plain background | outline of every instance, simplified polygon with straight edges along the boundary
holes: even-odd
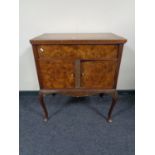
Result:
[[[129,41],[125,44],[118,82],[118,89],[124,90],[134,89],[135,87],[134,80],[135,82],[135,70],[134,72],[135,65],[135,61],[134,57],[135,55],[135,51],[134,42],[135,44],[134,35],[134,0],[116,0],[118,1],[110,0],[20,0],[20,50],[19,48],[20,56],[20,62],[19,66],[20,72],[19,71],[20,76],[19,80],[20,90],[39,90],[38,80],[36,72],[32,50],[29,40],[34,37],[43,33],[99,33],[110,32],[115,33],[124,37]]]

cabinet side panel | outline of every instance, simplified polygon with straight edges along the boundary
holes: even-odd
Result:
[[[115,74],[114,83],[114,87],[112,88],[116,89],[117,85],[118,78],[120,66],[122,56],[123,48],[124,44],[119,44],[118,49],[118,61],[116,70]]]
[[[40,90],[41,89],[43,88],[42,80],[40,74],[40,69],[37,59],[38,61],[39,55],[38,56],[37,46],[36,45],[32,45],[34,57],[36,69],[39,83]]]

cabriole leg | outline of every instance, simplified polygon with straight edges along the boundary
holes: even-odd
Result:
[[[117,91],[115,91],[111,93],[112,97],[112,103],[109,110],[108,115],[108,119],[107,120],[110,124],[112,121],[112,112],[114,108],[114,107],[116,104],[118,98],[118,94]]]
[[[99,96],[102,97],[104,96],[104,93],[100,93]]]
[[[41,92],[39,92],[39,98],[40,104],[43,110],[44,116],[44,121],[47,122],[48,118],[48,114],[44,101],[44,94]]]

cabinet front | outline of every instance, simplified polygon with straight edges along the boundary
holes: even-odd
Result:
[[[116,45],[40,45],[37,47],[38,51],[39,58],[59,58],[63,58],[68,59],[66,58],[77,59],[90,59],[107,58],[117,58],[118,54],[117,52],[118,50],[118,46]]]
[[[40,76],[42,84],[42,86],[44,89],[61,88],[74,88],[75,86],[74,68],[74,62],[71,62],[59,60],[41,60],[37,60],[40,62],[38,62],[40,70]]]
[[[99,88],[108,89],[113,88],[114,84],[114,80],[115,76],[117,63],[114,61],[86,61],[81,63],[81,87],[84,88]]]
[[[41,85],[43,89],[62,88],[75,88],[75,84],[77,80],[77,78],[80,78],[80,87],[83,88],[96,88],[109,89],[114,87],[114,81],[116,71],[117,63],[118,52],[118,46],[116,45],[39,45],[37,48],[38,56],[39,72]],[[80,61],[80,70],[81,76],[75,77],[77,71],[75,66],[75,62],[78,58]],[[104,59],[105,60],[100,60],[100,59]]]

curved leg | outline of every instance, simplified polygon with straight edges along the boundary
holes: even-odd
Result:
[[[57,94],[55,93],[51,94],[54,96]]]
[[[104,93],[100,93],[99,96],[102,97],[104,96]]]
[[[108,119],[107,120],[110,124],[112,122],[112,118],[111,114],[112,116],[112,112],[114,108],[114,107],[116,104],[118,96],[117,91],[113,91],[115,92],[112,92],[111,96],[112,94],[112,103],[109,110],[108,115]]]
[[[47,122],[48,118],[48,114],[44,101],[44,94],[41,92],[39,92],[39,96],[40,104],[43,110],[44,114],[44,121]]]

